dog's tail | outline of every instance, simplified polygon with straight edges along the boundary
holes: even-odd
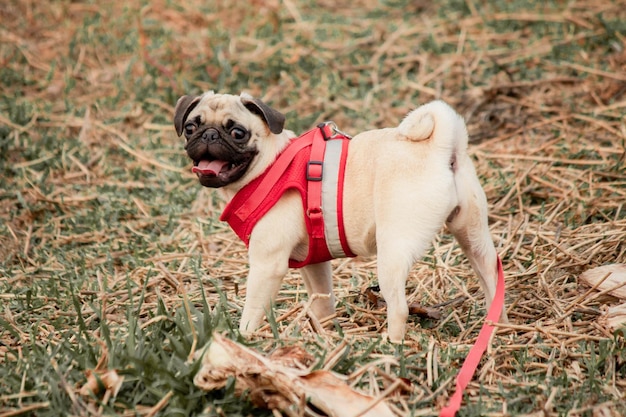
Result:
[[[435,145],[460,151],[467,147],[467,132],[463,118],[457,113],[447,104],[441,100],[437,100],[426,104],[419,107],[408,114],[398,127],[398,132],[408,140],[417,142],[421,141],[432,140]]]

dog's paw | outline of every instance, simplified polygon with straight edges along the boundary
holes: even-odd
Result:
[[[399,336],[397,335],[394,337],[387,332],[383,332],[381,335],[382,337],[382,341],[385,343],[389,342],[393,344],[402,344],[404,341],[404,336],[403,334]]]

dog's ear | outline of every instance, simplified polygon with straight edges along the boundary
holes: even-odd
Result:
[[[259,99],[251,97],[247,94],[242,94],[240,97],[243,104],[249,111],[261,117],[267,125],[272,133],[277,134],[282,133],[285,121],[285,117],[283,114],[269,106]]]
[[[194,96],[186,95],[179,98],[175,107],[174,118],[174,125],[178,136],[181,136],[183,129],[184,124],[189,114],[198,104],[202,96]]]

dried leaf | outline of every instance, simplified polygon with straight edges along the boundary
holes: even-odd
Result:
[[[117,395],[124,381],[124,376],[119,376],[115,370],[101,371],[93,371],[87,370],[87,381],[81,388],[79,392],[80,395],[87,396],[91,394],[98,395],[102,390],[111,392],[115,398]]]
[[[303,382],[305,386],[305,390],[309,399],[316,407],[332,416],[338,417],[359,415],[366,416],[394,416],[382,400],[365,413],[360,413],[370,406],[374,398],[357,392],[350,387],[331,373],[327,371],[315,371],[300,378]]]
[[[372,287],[368,287],[364,292],[364,296],[365,295],[369,303],[372,304],[378,308],[382,308],[386,306],[385,301],[379,296],[380,288],[377,286],[370,286]]]
[[[613,332],[625,326],[626,326],[626,303],[618,305],[608,307],[602,316],[598,320],[601,325]]]
[[[235,390],[237,395],[241,395],[245,392],[249,393],[251,401],[256,405],[273,409],[288,410],[294,405],[299,405],[305,416],[314,415],[306,406],[307,401],[330,416],[341,417],[351,415],[390,417],[395,416],[383,399],[379,400],[350,388],[344,381],[329,371],[309,371],[291,367],[309,361],[310,356],[299,347],[283,350],[287,360],[275,352],[271,358],[266,358],[254,351],[215,333],[202,358],[202,366],[194,378],[194,384],[200,388],[209,391],[224,387],[229,377],[236,377]]]
[[[431,307],[425,307],[419,303],[413,302],[408,305],[410,315],[437,320],[441,319],[441,313],[438,309]],[[380,296],[380,290],[379,286],[370,286],[363,292],[369,302],[379,308],[386,308],[386,301]]]
[[[601,291],[606,291],[610,294],[621,299],[626,299],[626,264],[612,264],[594,268],[581,273],[580,278],[589,285],[596,288]]]
[[[273,351],[269,356],[269,360],[273,361],[292,368],[301,368],[311,366],[314,361],[314,357],[299,346],[287,346],[283,347],[280,347]]]
[[[410,315],[415,315],[420,317],[433,319],[437,320],[441,319],[441,313],[439,310],[429,307],[425,307],[418,303],[410,303],[408,306]]]

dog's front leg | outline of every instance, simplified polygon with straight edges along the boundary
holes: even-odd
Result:
[[[245,336],[250,334],[259,328],[264,317],[269,312],[279,290],[283,279],[287,272],[288,268],[288,256],[284,257],[267,255],[263,255],[264,250],[255,250],[251,243],[249,257],[250,265],[250,269],[247,281],[246,299],[244,305],[240,326],[240,333]]]
[[[315,294],[326,295],[329,297],[320,297],[313,301],[311,305],[311,310],[318,319],[322,319],[335,313],[335,299],[333,294],[332,281],[332,271],[330,262],[325,262],[321,263],[308,265],[301,269],[301,275],[310,298]]]
[[[250,237],[248,254],[250,267],[247,283],[246,299],[240,324],[240,331],[244,336],[258,329],[266,313],[269,313],[271,306],[277,295],[284,277],[287,273],[289,266],[289,260],[296,247],[308,241],[304,222],[302,204],[299,196],[296,192],[287,191],[281,199],[255,226]]]

